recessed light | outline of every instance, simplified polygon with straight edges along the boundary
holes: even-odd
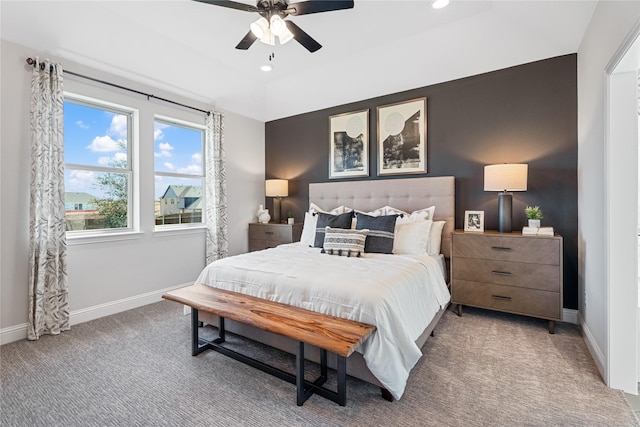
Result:
[[[264,72],[268,72],[272,70],[274,68],[269,64],[265,64],[260,67],[260,70]]]
[[[432,7],[435,9],[440,9],[445,7],[449,4],[449,0],[434,0],[432,4]]]

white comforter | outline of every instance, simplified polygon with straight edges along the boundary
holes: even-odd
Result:
[[[376,326],[377,330],[360,348],[369,369],[397,400],[402,396],[409,373],[422,354],[415,342],[437,312],[449,302],[450,298],[437,258],[428,256],[365,254],[364,258],[351,258],[321,254],[319,248],[310,248],[297,242],[271,249],[234,256],[213,262],[202,271],[196,283],[247,294],[343,318],[355,320]]]

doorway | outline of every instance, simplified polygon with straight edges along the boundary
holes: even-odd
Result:
[[[638,319],[639,314],[638,303],[638,227],[640,218],[638,200],[639,183],[638,178],[639,153],[638,148],[638,70],[640,66],[640,22],[638,22],[606,69],[606,94],[605,166],[606,194],[605,217],[607,293],[607,353],[606,379],[609,386],[633,394],[638,394],[638,373],[640,369],[638,346],[640,342]]]

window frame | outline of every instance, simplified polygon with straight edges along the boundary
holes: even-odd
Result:
[[[176,230],[185,230],[199,228],[206,228],[206,215],[207,201],[205,188],[206,184],[206,158],[205,154],[206,148],[206,126],[192,122],[154,113],[153,125],[155,130],[156,123],[180,127],[201,132],[201,156],[202,162],[201,175],[179,173],[175,172],[171,172],[157,171],[155,167],[155,137],[152,146],[154,162],[153,170],[154,192],[153,202],[155,206],[155,193],[156,177],[160,176],[172,178],[201,179],[202,185],[201,195],[202,203],[201,222],[196,223],[170,224],[156,224],[155,209],[154,210],[154,231],[158,232]],[[173,206],[173,198],[171,203]]]
[[[90,230],[66,230],[66,237],[70,240],[86,238],[96,238],[112,236],[132,235],[139,234],[139,211],[137,197],[137,182],[138,168],[136,156],[138,141],[138,131],[139,111],[134,108],[96,98],[64,91],[64,103],[68,102],[78,105],[103,110],[110,113],[125,115],[127,119],[127,168],[117,168],[64,162],[64,170],[81,170],[104,173],[118,173],[127,175],[127,226],[119,228],[105,228]]]

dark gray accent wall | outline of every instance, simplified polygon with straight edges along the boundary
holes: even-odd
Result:
[[[290,179],[290,196],[282,201],[283,218],[291,209],[297,221],[302,221],[308,205],[308,183],[328,181],[329,145],[329,116],[369,108],[370,176],[353,180],[393,179],[393,176],[377,177],[377,153],[376,106],[427,96],[427,174],[401,176],[456,176],[456,228],[463,228],[464,210],[484,210],[486,229],[497,229],[497,193],[483,191],[483,169],[486,164],[507,163],[525,163],[529,164],[528,191],[513,193],[513,227],[515,231],[527,223],[523,210],[526,205],[540,205],[544,214],[543,225],[553,226],[564,238],[564,307],[577,310],[578,297],[577,274],[577,155],[577,54],[572,54],[526,64],[497,71],[303,114],[268,122],[265,127],[266,177]],[[266,206],[272,210],[272,201],[269,197]],[[327,91],[332,88],[327,81]]]

